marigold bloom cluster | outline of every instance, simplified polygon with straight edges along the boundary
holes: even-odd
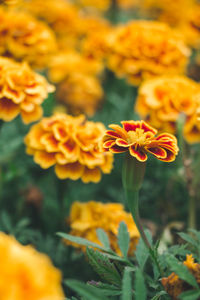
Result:
[[[178,300],[179,298],[178,296],[182,293],[191,289],[191,288],[186,282],[181,279],[174,273],[173,273],[166,278],[162,278],[162,284],[167,292],[172,298],[174,300]],[[184,261],[184,264],[193,275],[197,281],[197,282],[200,286],[200,264],[194,262],[194,259],[192,255],[187,255],[186,257],[186,261]]]
[[[139,89],[138,97],[136,103],[136,111],[141,117],[149,122],[149,123],[160,131],[167,131],[174,134],[176,131],[176,123],[181,113],[185,115],[186,119],[183,131],[185,139],[190,143],[199,142],[200,140],[200,132],[197,127],[197,118],[196,114],[198,109],[198,105],[200,97],[200,85],[194,81],[184,76],[167,76],[163,77],[160,77],[143,82]]]
[[[25,138],[25,143],[27,147],[27,154],[34,155],[34,161],[45,169],[55,165],[55,172],[59,179],[64,179],[68,178],[74,180],[81,179],[84,183],[93,182],[98,183],[101,178],[101,173],[110,173],[112,168],[112,162],[113,158],[111,153],[102,153],[99,145],[105,129],[103,124],[86,121],[84,116],[74,117],[64,114],[56,114],[51,117],[42,119],[41,121],[33,126],[28,134]]]
[[[108,126],[113,130],[107,130],[103,139],[103,147],[105,151],[109,151],[112,153],[118,153],[129,152],[131,156],[135,157],[139,161],[143,162],[147,160],[147,154],[150,153],[158,159],[165,162],[169,162],[174,161],[179,150],[177,145],[177,141],[174,135],[166,133],[161,134],[156,136],[157,132],[158,131],[143,121],[122,121],[122,128],[118,125],[114,124]]]
[[[25,63],[17,63],[9,59],[4,58],[0,56],[0,119],[5,121],[9,121],[13,120],[16,116],[20,114],[24,123],[29,123],[37,120],[41,118],[43,111],[41,105],[42,103],[48,95],[48,93],[53,91],[54,87],[48,83],[44,77],[32,71],[30,67]]]
[[[100,241],[98,239],[96,231],[99,228],[103,229],[108,235],[110,243],[112,249],[119,254],[121,254],[119,247],[117,243],[117,235],[120,223],[125,221],[130,237],[130,242],[129,255],[133,255],[133,251],[134,251],[138,242],[140,235],[130,213],[125,212],[124,208],[122,204],[112,203],[104,203],[92,201],[86,203],[74,202],[71,208],[70,216],[68,221],[70,225],[71,230],[70,234],[81,237],[85,238],[91,241],[101,245]],[[76,247],[80,248],[84,251],[85,247],[75,244],[72,245]]]
[[[64,300],[64,294],[61,285],[61,272],[53,266],[48,256],[38,252],[31,246],[24,246],[17,242],[14,237],[5,234],[1,232],[0,235],[0,252],[1,256],[0,290],[1,300],[23,300],[21,299],[38,300],[44,299],[53,300]]]
[[[91,117],[94,115],[99,106],[104,94],[101,86],[99,81],[96,77],[79,73],[72,73],[67,79],[60,84],[57,90],[57,97],[58,101],[66,104],[68,112],[72,113],[73,115],[77,115],[83,113]]]
[[[1,22],[0,29],[1,36],[0,41],[0,49],[1,53],[7,56],[12,57],[18,60],[25,60],[35,67],[42,67],[46,66],[48,59],[49,55],[53,53],[56,49],[56,42],[55,37],[52,31],[46,25],[27,14],[13,11],[8,11],[1,9],[0,12],[0,18]]]
[[[179,35],[170,29],[166,24],[158,22],[148,21],[143,21],[133,21],[127,24],[117,27],[110,36],[109,40],[109,44],[108,67],[116,73],[120,77],[126,77],[131,84],[138,85],[143,80],[147,78],[151,78],[157,75],[170,74],[180,74],[184,72],[190,52]]]

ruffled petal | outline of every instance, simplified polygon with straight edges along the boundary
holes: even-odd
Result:
[[[1,119],[7,122],[12,120],[20,113],[20,109],[18,104],[13,103],[11,100],[2,98],[1,100],[0,98],[0,119]]]
[[[116,145],[120,146],[121,147],[129,147],[129,144],[123,139],[118,138],[117,140],[116,138]]]
[[[139,129],[141,125],[139,121],[121,121],[122,124],[125,131],[127,132],[131,131],[135,131],[138,127]]]
[[[136,146],[130,146],[129,149],[130,154],[138,160],[142,162],[145,162],[147,159],[147,154],[143,151],[140,149],[136,150],[135,147]]]
[[[111,139],[113,140],[107,140],[107,141],[103,143],[103,148],[109,149],[107,148],[109,148],[115,144],[115,140]]]
[[[66,179],[68,178],[74,180],[78,180],[82,175],[84,170],[84,166],[77,162],[73,163],[69,163],[65,165],[62,165],[56,164],[55,168],[55,172],[58,178],[61,179]]]
[[[167,156],[167,151],[160,147],[154,147],[152,148],[145,148],[148,152],[154,155],[155,157],[165,159]]]
[[[38,164],[44,169],[46,169],[52,166],[56,163],[55,154],[56,153],[48,153],[45,151],[36,151],[34,157],[34,161]]]
[[[101,173],[99,169],[97,168],[90,169],[86,167],[84,170],[84,172],[81,178],[81,179],[84,183],[95,182],[93,183],[98,183],[101,179]]]
[[[171,162],[175,160],[176,158],[176,154],[172,152],[171,151],[166,149],[167,154],[166,158],[162,159],[163,158],[157,158],[160,160],[166,162]]]

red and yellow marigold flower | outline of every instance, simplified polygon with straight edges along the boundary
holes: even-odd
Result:
[[[118,26],[117,28],[113,30],[108,39],[109,48],[108,61],[108,67],[116,73],[120,77],[126,77],[131,84],[136,85],[140,84],[142,80],[160,75],[169,74],[180,74],[184,73],[190,52],[189,48],[187,48],[179,34],[174,31],[167,25],[163,23],[151,21],[143,21],[133,21],[127,24]]]
[[[105,130],[103,123],[95,123],[90,121],[86,121],[83,115],[76,117],[64,114],[56,114],[50,117],[42,119],[41,121],[33,126],[25,138],[25,143],[27,147],[27,154],[34,155],[34,161],[44,169],[55,166],[55,173],[59,179],[68,179],[76,180],[80,178],[84,183],[93,182],[99,182],[103,173],[111,173],[113,157],[111,153],[104,153],[101,151],[100,142]]]
[[[117,237],[119,226],[121,222],[125,222],[130,236],[130,242],[129,255],[133,255],[133,253],[139,240],[140,235],[130,213],[126,212],[122,204],[114,203],[104,203],[92,201],[86,203],[74,202],[72,205],[69,218],[67,221],[69,224],[71,229],[70,234],[81,237],[85,238],[100,245],[102,245],[98,239],[96,231],[99,228],[103,229],[108,235],[111,247],[115,251],[119,254],[121,254],[119,247],[117,243]],[[85,252],[85,247],[73,243],[73,246],[80,248]],[[71,244],[70,243],[66,241],[67,244]]]
[[[138,96],[136,103],[135,109],[138,114],[150,124],[161,132],[166,131],[175,134],[176,132],[176,123],[181,113],[186,117],[183,133],[185,138],[189,143],[197,142],[200,141],[200,133],[198,129],[197,118],[196,114],[198,109],[198,105],[200,97],[200,84],[184,76],[163,76],[143,82],[139,89]],[[196,129],[193,128],[197,125]]]
[[[26,124],[37,120],[42,117],[43,111],[41,105],[42,103],[48,95],[48,93],[53,91],[54,87],[48,83],[44,77],[32,71],[30,67],[25,63],[17,63],[9,59],[3,58],[5,57],[0,57],[0,119],[5,121],[9,121],[13,120],[16,116],[20,114],[23,121]]]
[[[162,278],[162,284],[167,292],[172,298],[174,300],[178,300],[179,298],[178,296],[182,293],[191,290],[191,286],[181,279],[173,272],[173,273],[166,278]],[[192,274],[195,278],[199,286],[200,286],[200,264],[194,262],[194,259],[192,255],[187,255],[186,259],[184,262],[184,264]]]
[[[55,268],[47,255],[38,252],[31,246],[24,246],[17,242],[14,237],[5,234],[1,232],[0,235],[0,263],[1,267],[0,278],[0,290],[1,300],[20,300],[24,299],[35,300],[64,300],[65,296],[61,284],[61,272]]]
[[[157,132],[158,131],[143,121],[122,121],[122,128],[118,125],[114,124],[108,126],[113,130],[107,130],[103,139],[103,148],[108,151],[112,153],[118,153],[129,152],[131,156],[135,157],[139,161],[143,162],[147,160],[147,154],[150,153],[158,159],[165,162],[169,162],[174,161],[179,150],[177,145],[177,141],[174,135],[166,133],[161,134],[156,136]]]
[[[65,79],[58,87],[57,92],[57,100],[63,103],[67,106],[67,111],[75,115],[83,113],[90,117],[94,115],[99,106],[104,94],[99,80],[95,77],[80,73],[73,73]]]

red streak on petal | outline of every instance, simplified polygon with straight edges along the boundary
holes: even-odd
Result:
[[[168,150],[166,150],[167,154],[167,157],[162,159],[163,158],[157,158],[160,160],[166,162],[171,162],[175,160],[176,156],[174,153]]]
[[[112,137],[117,138],[121,138],[121,135],[118,133],[114,131],[108,130],[108,132],[107,130],[105,134]]]
[[[109,148],[116,143],[115,142],[114,140],[109,140],[107,141],[103,144],[103,148]]]
[[[114,145],[109,148],[112,153],[122,153],[127,151],[128,149],[123,147],[117,146],[116,144]]]
[[[164,148],[158,147],[155,147],[151,148],[147,148],[146,150],[158,158],[162,158],[163,159],[167,157],[167,153],[166,150],[162,149]]]
[[[139,149],[140,150],[136,150],[135,147],[136,146],[130,146],[129,149],[130,154],[138,160],[142,162],[145,162],[147,159],[147,154],[143,151]]]
[[[140,128],[140,122],[130,121],[123,121],[121,122],[123,126],[123,127],[127,132],[131,131],[135,131],[137,129],[135,128]]]
[[[123,147],[129,147],[129,145],[125,140],[121,139],[117,139],[116,142],[117,145]]]
[[[154,134],[158,133],[157,132],[157,130],[152,127],[145,122],[143,121],[141,121],[141,125],[142,123],[141,127],[144,131],[145,132],[149,132],[149,131],[153,133]]]

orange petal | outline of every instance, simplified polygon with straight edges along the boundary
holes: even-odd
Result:
[[[127,151],[128,149],[124,147],[121,147],[115,144],[115,145],[112,146],[108,149],[113,153],[122,153]]]
[[[81,178],[84,183],[95,182],[93,183],[98,183],[101,179],[101,173],[99,169],[98,168],[90,169],[86,167],[84,170],[84,172]]]
[[[40,140],[41,144],[44,146],[46,151],[49,152],[58,152],[59,148],[58,150],[58,142],[52,134],[53,133],[47,133],[45,134],[44,134]]]
[[[44,169],[46,169],[50,167],[56,163],[55,154],[53,153],[48,153],[45,151],[36,151],[34,157],[34,161],[38,164]]]
[[[137,130],[136,129],[136,128],[140,128],[140,121],[123,121],[121,122],[123,126],[123,128],[124,128],[126,132],[133,131]]]
[[[113,145],[115,144],[115,140],[111,139],[113,140],[108,140],[103,144],[103,148],[109,148]]]
[[[111,130],[107,130],[105,133],[105,135],[108,135],[110,137],[117,138],[121,138],[121,135],[120,134],[116,132]]]
[[[52,129],[56,139],[60,141],[62,141],[66,139],[68,135],[68,134],[64,127],[60,124],[57,123],[53,125]]]
[[[175,160],[176,158],[176,154],[172,152],[171,151],[166,149],[167,154],[166,158],[162,159],[163,158],[157,158],[160,160],[166,162],[171,162]]]
[[[75,163],[71,163],[64,165],[62,165],[56,164],[55,168],[55,172],[58,178],[61,179],[66,179],[68,178],[74,180],[78,180],[82,175],[84,170],[84,166],[77,162],[73,162]]]
[[[22,109],[21,114],[21,116],[24,123],[27,124],[38,120],[42,117],[43,113],[43,111],[42,107],[36,105],[33,111],[29,112],[23,111]]]
[[[118,132],[121,137],[125,139],[127,138],[127,134],[125,130],[123,128],[116,124],[110,124],[109,127],[115,131]]]
[[[20,110],[19,105],[18,105],[14,103],[10,100],[5,98],[1,98],[0,101],[0,119],[1,119],[7,122],[13,120],[20,112]]]
[[[147,155],[144,151],[140,150],[136,150],[134,146],[135,145],[131,146],[130,145],[129,150],[130,154],[138,160],[142,162],[145,162],[147,159]]]
[[[145,148],[145,149],[156,157],[159,158],[165,159],[167,157],[167,153],[166,150],[162,149],[164,148],[158,147],[155,147],[151,148]]]
[[[121,147],[129,147],[129,144],[123,139],[118,138],[117,140],[116,138],[116,145],[120,146]]]
[[[63,142],[62,141],[59,145],[60,152],[61,151],[70,162],[73,162],[77,160],[78,158],[79,152],[79,148],[75,142],[71,139],[66,140],[68,141]]]
[[[145,130],[143,131],[145,132],[149,132],[149,131],[153,133],[154,134],[158,133],[157,132],[157,130],[156,129],[152,127],[144,121],[141,121],[141,129]]]

